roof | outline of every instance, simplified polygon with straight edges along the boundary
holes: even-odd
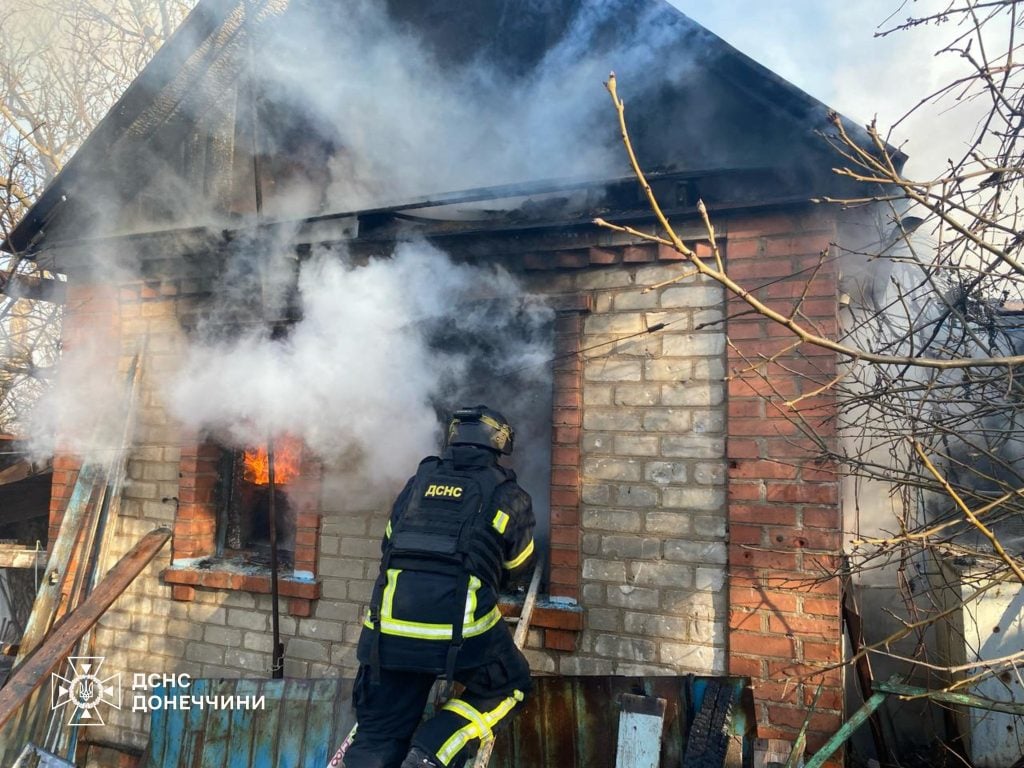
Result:
[[[489,199],[498,199],[513,184],[528,184],[560,176],[592,182],[627,173],[612,107],[597,82],[615,65],[637,153],[646,168],[696,175],[772,168],[779,198],[808,197],[843,183],[830,173],[835,157],[818,134],[829,130],[828,107],[735,49],[662,0],[441,0],[427,4],[413,0],[325,4],[301,0],[201,0],[12,232],[5,248],[30,251],[95,230],[95,222],[108,219],[111,206],[131,206],[141,199],[157,199],[168,209],[165,226],[206,225],[199,199],[226,181],[189,175],[199,156],[209,164],[223,150],[215,126],[232,120],[231,152],[253,140],[277,147],[298,142],[317,156],[307,167],[337,173],[338,160],[375,160],[373,180],[382,181],[381,163],[395,162],[390,192],[363,205],[381,210],[473,187],[504,187]],[[244,135],[245,93],[252,72],[259,92],[260,138]],[[351,209],[352,195],[287,211],[294,218],[331,215]],[[414,42],[397,61],[373,45],[382,38]],[[437,93],[415,102],[436,81],[447,101],[436,109]],[[867,143],[865,131],[846,120],[848,132]],[[386,25],[366,8],[387,6]],[[355,141],[377,137],[377,146],[366,149]],[[523,122],[503,124],[506,111]],[[238,162],[221,176],[240,173]],[[105,220],[105,235],[118,229]]]

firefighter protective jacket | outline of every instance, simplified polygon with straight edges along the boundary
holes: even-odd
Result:
[[[439,458],[426,458],[395,501],[382,543],[382,564],[373,595],[379,603],[379,616],[368,611],[359,645],[359,661],[372,663],[373,635],[379,630],[379,661],[382,667],[444,673],[447,655],[453,639],[453,621],[461,621],[462,646],[457,666],[471,667],[488,659],[492,630],[505,631],[497,604],[499,591],[531,570],[534,552],[534,519],[530,497],[516,482],[514,472],[499,465],[495,453],[475,446],[452,446]],[[403,516],[416,514],[422,521],[412,538],[431,539],[431,530],[421,524],[432,505],[443,519],[445,505],[457,508],[464,491],[458,477],[475,478],[469,485],[483,489],[478,515],[488,530],[465,548],[467,568],[441,568],[395,553],[395,539],[409,527]],[[446,521],[438,519],[439,530]]]

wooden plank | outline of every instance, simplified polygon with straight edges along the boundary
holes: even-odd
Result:
[[[531,617],[536,604],[544,563],[543,559],[538,558],[517,625],[514,635],[514,642],[517,648],[523,648],[527,640]],[[472,768],[487,768],[494,748],[495,739],[491,738],[481,744],[475,760]]]
[[[852,735],[882,704],[886,700],[887,694],[879,692],[872,695],[861,708],[856,711],[851,717],[805,764],[805,768],[820,768]]]
[[[275,768],[299,768],[303,742],[308,726],[308,718],[310,699],[313,687],[311,681],[303,679],[287,679],[285,697],[281,704],[281,712]]]
[[[230,746],[225,763],[225,768],[249,768],[253,749],[253,729],[250,724],[253,717],[253,711],[237,708],[231,713],[230,728]],[[253,700],[263,693],[261,680],[240,679],[235,686],[235,693],[239,696],[246,696],[249,700]],[[170,763],[165,763],[169,768],[173,768]]]
[[[965,693],[936,691],[909,685],[893,680],[885,682],[877,682],[873,685],[878,691],[908,697],[923,697],[946,703],[978,708],[989,711],[1006,713],[1024,717],[1024,703],[997,701]],[[979,665],[985,663],[979,660]]]
[[[151,561],[172,536],[169,528],[158,528],[145,535],[111,570],[90,596],[67,617],[13,672],[4,688],[0,690],[0,726],[5,724],[32,693],[47,680],[48,675],[57,668],[81,637],[104,613]]]
[[[58,536],[51,549],[46,571],[33,605],[20,645],[19,654],[15,662],[16,667],[38,646],[48,631],[58,608],[63,586],[67,576],[79,531],[91,502],[105,480],[104,468],[96,462],[87,462],[79,471],[74,488],[63,518]]]
[[[201,764],[204,768],[226,768],[229,748],[230,728],[233,709],[216,707],[209,710],[206,717]],[[211,686],[210,692],[217,697],[237,694],[237,688],[232,681],[225,681],[220,686]]]
[[[666,700],[662,698],[622,694],[620,698],[621,711],[619,721],[616,761],[615,768],[659,768],[663,725],[666,707]]]

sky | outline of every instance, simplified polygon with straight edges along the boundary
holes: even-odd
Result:
[[[879,127],[891,127],[921,98],[952,78],[962,64],[954,54],[934,55],[958,31],[952,23],[924,26],[883,37],[875,36],[910,16],[919,16],[941,9],[949,0],[858,0],[846,3],[833,0],[670,0],[676,7],[744,53],[854,121],[864,124],[877,116]],[[907,172],[928,173],[965,145],[976,120],[963,110],[953,113],[932,106],[898,126],[892,138],[910,155]]]

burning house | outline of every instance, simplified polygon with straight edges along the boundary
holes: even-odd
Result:
[[[120,512],[112,523],[108,565],[156,525],[171,528],[171,541],[101,617],[93,651],[119,672],[229,679],[269,674],[272,665],[270,518],[276,522],[284,674],[297,679],[349,676],[390,500],[421,457],[436,450],[443,413],[467,401],[499,404],[520,431],[517,471],[534,499],[546,561],[543,594],[531,622],[527,652],[536,675],[737,675],[751,678],[759,735],[793,739],[815,703],[807,743],[814,751],[842,722],[840,587],[835,577],[841,530],[839,483],[817,448],[837,440],[829,395],[813,392],[837,373],[833,355],[801,348],[712,282],[691,274],[675,249],[593,224],[596,216],[648,233],[658,228],[626,160],[603,81],[615,69],[635,146],[661,203],[688,244],[709,252],[697,201],[707,203],[731,276],[783,313],[799,311],[825,333],[837,323],[839,270],[828,256],[841,212],[809,203],[811,196],[844,192],[831,167],[826,108],[658,0],[633,3],[556,0],[459,4],[204,0],[156,56],[5,244],[67,277],[64,378],[44,406],[60,417],[39,445],[55,450],[49,541],[56,541],[81,466],[107,457],[126,434],[122,374],[137,354],[142,370]],[[149,716],[123,706],[89,734],[88,765],[112,765],[115,753],[136,754],[148,743]],[[765,377],[796,399],[812,436],[764,397]],[[268,440],[276,453],[274,484],[269,483]]]

